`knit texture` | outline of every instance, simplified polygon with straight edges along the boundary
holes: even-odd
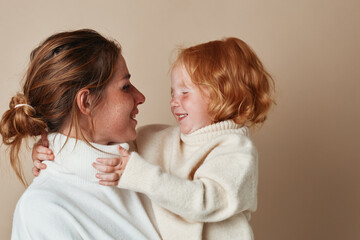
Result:
[[[146,194],[152,201],[155,215],[161,235],[165,239],[173,240],[180,239],[239,239],[246,240],[253,239],[253,234],[249,223],[251,212],[256,211],[257,201],[257,179],[258,175],[257,156],[257,151],[249,137],[249,128],[238,125],[231,121],[225,121],[205,127],[187,135],[180,133],[179,127],[170,127],[162,125],[146,126],[138,130],[138,136],[135,143],[138,153],[133,152],[119,183],[119,187],[136,191]]]
[[[99,185],[95,175],[97,171],[91,165],[99,157],[113,157],[118,155],[116,146],[108,146],[93,144],[98,150],[91,147],[84,142],[70,138],[65,146],[66,136],[59,134],[49,134],[50,147],[55,155],[55,161],[46,161],[47,169],[41,171],[40,176],[35,178],[33,182],[23,194],[17,204],[14,216],[12,234],[12,240],[37,239],[35,240],[57,239],[160,239],[154,224],[151,204],[145,196],[131,191],[114,187],[108,187]],[[128,148],[126,143],[123,147]]]

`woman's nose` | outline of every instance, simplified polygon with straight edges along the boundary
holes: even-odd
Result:
[[[146,99],[144,95],[137,89],[134,87],[135,89],[135,94],[133,95],[135,95],[134,99],[135,97],[135,102],[137,105],[142,104],[144,103]]]

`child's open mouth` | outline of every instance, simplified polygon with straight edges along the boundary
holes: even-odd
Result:
[[[181,120],[188,116],[188,114],[186,113],[184,114],[177,114],[178,118],[178,120]]]

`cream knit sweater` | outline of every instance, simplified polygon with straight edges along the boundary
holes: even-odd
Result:
[[[116,146],[108,146],[93,144],[97,148],[110,154],[98,151],[81,141],[70,138],[64,147],[66,136],[59,134],[50,134],[48,138],[50,142],[50,147],[55,155],[55,161],[47,161],[47,170],[42,170],[39,177],[35,178],[32,184],[27,189],[18,201],[14,215],[12,234],[12,240],[55,240],[76,239],[97,240],[160,239],[151,217],[153,215],[150,203],[143,195],[128,190],[115,187],[106,187],[98,184],[98,180],[95,176],[96,170],[91,166],[97,157],[113,157],[118,154]]]
[[[189,239],[237,239],[246,240],[253,239],[253,234],[249,223],[251,212],[256,211],[257,201],[257,151],[248,135],[248,128],[240,126],[231,121],[225,121],[202,128],[189,135],[180,134],[179,127],[169,127],[161,125],[146,126],[140,129],[134,146],[138,153],[133,152],[119,183],[119,187],[136,191],[146,194],[152,201],[155,215],[161,235],[166,240]]]

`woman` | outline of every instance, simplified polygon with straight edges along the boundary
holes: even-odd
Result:
[[[11,98],[10,109],[5,112],[1,120],[1,133],[4,144],[10,146],[10,161],[20,181],[25,184],[18,153],[23,139],[29,136],[36,136],[48,132],[49,143],[55,154],[55,161],[47,163],[47,169],[42,171],[20,198],[14,214],[12,239],[160,239],[153,222],[152,210],[147,199],[134,192],[110,187],[98,186],[95,171],[91,164],[99,157],[110,157],[118,154],[115,143],[125,143],[136,138],[135,128],[137,123],[135,117],[138,112],[137,106],[145,101],[145,97],[130,83],[130,75],[118,44],[103,37],[93,30],[79,30],[70,32],[64,32],[51,36],[31,53],[31,59],[22,92]]]

